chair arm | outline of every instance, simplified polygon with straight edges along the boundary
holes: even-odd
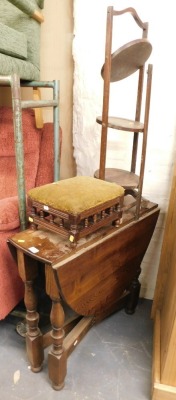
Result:
[[[18,228],[20,224],[19,217],[19,208],[18,197],[16,196],[12,196],[14,197],[3,198],[5,199],[0,199],[0,232],[5,231],[10,231],[10,230]]]

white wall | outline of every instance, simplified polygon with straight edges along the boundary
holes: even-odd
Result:
[[[165,214],[167,210],[171,181],[173,164],[175,160],[176,147],[175,143],[176,117],[176,59],[174,53],[176,30],[175,18],[176,12],[175,2],[168,0],[166,7],[160,6],[158,2],[153,2],[145,0],[118,0],[74,0],[74,39],[73,43],[74,71],[74,98],[73,121],[73,135],[74,153],[78,175],[92,175],[99,165],[100,127],[96,122],[96,117],[102,113],[102,97],[103,83],[100,73],[101,67],[104,62],[106,18],[107,7],[111,5],[118,10],[133,6],[142,20],[149,22],[149,32],[148,37],[153,47],[152,55],[148,61],[153,64],[153,78],[147,152],[143,195],[159,204],[161,211],[155,232],[142,264],[141,283],[142,283],[141,296],[152,298],[153,296],[160,255]],[[110,113],[121,117],[134,118],[135,101],[132,95],[135,83],[134,76],[113,85],[111,94]],[[121,135],[114,130],[109,136],[109,146],[107,156],[107,166],[113,166],[117,165],[121,168],[128,168],[129,145],[125,137],[125,142],[121,140]],[[130,15],[119,17],[114,26],[113,50],[135,38],[141,37],[141,32]]]
[[[75,175],[75,166],[73,158],[72,137],[72,127],[73,95],[72,91],[73,83],[73,66],[72,51],[73,29],[73,0],[45,0],[43,13],[44,15],[44,22],[41,27],[41,80],[51,80],[58,79],[60,82],[60,123],[63,134],[61,164],[61,178],[63,179]],[[43,111],[45,121],[49,121],[52,120],[52,109],[50,108]],[[42,89],[42,98],[51,98],[51,95],[48,89]]]

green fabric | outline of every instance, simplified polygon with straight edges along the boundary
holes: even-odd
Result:
[[[44,0],[37,0],[38,7],[39,6],[42,10],[44,7]]]
[[[91,177],[76,176],[76,177],[67,179],[56,182],[35,188],[30,190],[28,193],[29,198],[36,201],[64,212],[70,213],[76,215],[91,208],[98,206],[108,201],[115,199],[124,195],[124,189],[120,186],[115,183],[112,183]]]
[[[27,42],[26,37],[23,33],[19,32],[18,31],[8,27],[8,26],[1,23],[0,24],[0,52],[11,56],[23,59],[27,59]]]
[[[15,73],[20,76],[20,78],[24,80],[28,80],[33,81],[31,80],[36,80],[36,81],[40,79],[40,73],[39,69],[34,66],[33,64],[28,61],[13,57],[4,54],[0,54],[0,75],[10,75],[14,73]]]
[[[28,1],[24,0],[8,0],[9,2],[20,9],[20,10],[29,15],[32,15],[35,10],[39,8],[37,7],[44,8],[40,6],[43,5],[44,2],[42,1],[38,1],[32,0]]]
[[[6,75],[16,73],[20,76],[21,79],[28,80],[40,80],[40,26],[42,25],[28,15],[20,10],[12,4],[7,0],[0,0],[0,23],[1,23],[25,35],[27,42],[27,56],[26,61],[20,59],[16,57],[12,57],[8,55],[0,54],[0,75]],[[23,2],[28,4],[28,7],[34,7],[35,10],[40,10],[39,6],[42,6],[44,2],[39,0],[29,0]]]

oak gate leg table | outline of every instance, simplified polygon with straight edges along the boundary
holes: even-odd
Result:
[[[20,232],[8,240],[9,248],[17,261],[19,273],[25,285],[25,295],[24,300],[27,312],[26,318],[27,322],[26,346],[28,358],[33,372],[37,372],[41,370],[44,357],[44,350],[48,345],[52,345],[48,355],[48,364],[49,378],[55,391],[63,388],[67,370],[67,359],[69,355],[92,325],[124,306],[128,313],[133,313],[138,301],[140,286],[138,278],[141,270],[140,265],[153,233],[160,210],[156,204],[148,202],[145,206],[139,219],[135,220],[134,216],[127,216],[119,227],[107,226],[88,236],[79,240],[75,248],[70,247],[68,240],[53,232],[43,229],[34,230],[30,229]],[[45,281],[46,291],[52,302],[50,317],[52,331],[42,334],[38,326],[39,316],[37,309],[37,300],[34,288],[35,280],[38,274],[39,264],[45,269]],[[74,317],[66,321],[63,305],[63,300],[74,313]]]

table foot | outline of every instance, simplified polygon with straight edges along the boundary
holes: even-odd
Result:
[[[66,352],[62,353],[62,355],[61,356],[57,356],[50,351],[48,355],[48,362],[49,378],[52,384],[52,387],[56,390],[60,390],[64,387],[65,383],[65,378],[67,370],[67,361]]]
[[[35,373],[37,373],[41,371],[42,369],[43,364],[41,367],[35,368],[31,367],[31,371]]]
[[[62,390],[64,386],[64,384],[60,385],[57,385],[59,386],[53,385],[52,384],[52,388],[57,391]]]
[[[41,371],[43,364],[44,354],[43,349],[42,334],[40,334],[40,335],[34,338],[32,338],[27,335],[26,338],[26,346],[28,358],[31,366],[31,370],[34,372],[38,372]]]

